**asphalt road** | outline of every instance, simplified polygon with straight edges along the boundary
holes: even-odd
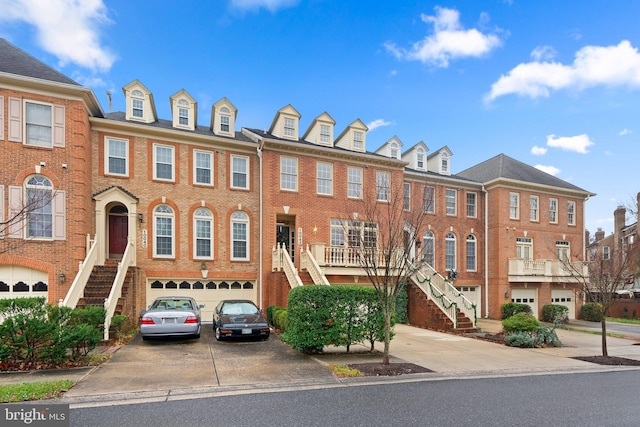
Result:
[[[70,426],[222,426],[226,427],[263,425],[272,426],[332,426],[337,425],[360,426],[464,426],[495,425],[528,426],[637,426],[639,417],[637,411],[637,395],[640,370],[629,370],[616,372],[491,378],[467,380],[426,381],[422,382],[332,387],[320,389],[300,389],[293,391],[223,396],[217,397],[130,405],[71,409]]]
[[[611,322],[606,322],[606,327],[607,333],[613,333],[620,334],[624,336],[640,340],[640,325],[636,324],[630,324]],[[601,331],[601,322],[592,322],[576,320],[572,320],[569,326],[569,328],[586,330]]]

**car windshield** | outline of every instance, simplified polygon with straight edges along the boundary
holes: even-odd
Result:
[[[190,301],[185,299],[164,299],[160,300],[155,300],[150,309],[151,310],[193,310],[193,307]]]
[[[227,303],[223,305],[221,312],[225,315],[230,315],[253,314],[257,314],[259,311],[256,306],[250,303],[244,302],[238,302],[234,303]]]

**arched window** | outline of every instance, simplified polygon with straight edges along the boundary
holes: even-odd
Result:
[[[426,231],[423,236],[423,243],[424,247],[423,252],[423,260],[433,268],[435,269],[435,244],[434,233],[431,231]]]
[[[29,178],[26,183],[26,202],[24,207],[27,214],[27,227],[26,234],[28,238],[53,238],[53,202],[53,187],[50,180],[40,175],[36,175]]]
[[[194,213],[194,257],[200,259],[213,259],[213,216],[210,210],[206,208],[198,208]]]
[[[445,266],[446,270],[452,270],[456,269],[456,237],[454,233],[450,232],[447,233],[445,238],[446,250],[445,256],[446,264]]]
[[[474,235],[471,234],[467,236],[466,243],[466,271],[477,271],[477,248],[476,239]]]
[[[174,228],[175,230],[174,211],[169,205],[160,205],[155,208],[153,216],[154,216],[154,256],[159,257],[170,258],[174,258]]]
[[[247,214],[241,211],[235,211],[231,217],[231,260],[249,260],[249,219]]]

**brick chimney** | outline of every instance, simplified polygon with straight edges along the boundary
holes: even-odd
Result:
[[[625,227],[626,208],[623,206],[618,206],[616,210],[614,212],[614,234],[618,234],[621,229]]]
[[[605,237],[605,233],[603,229],[599,227],[596,232],[595,235],[595,241],[597,242],[601,240]]]

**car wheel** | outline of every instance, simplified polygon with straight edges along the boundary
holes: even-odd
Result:
[[[222,339],[222,337],[220,333],[220,330],[217,326],[215,329],[215,337],[217,341],[221,341]]]
[[[146,336],[142,336],[142,340],[145,341],[146,341],[150,338]]]

